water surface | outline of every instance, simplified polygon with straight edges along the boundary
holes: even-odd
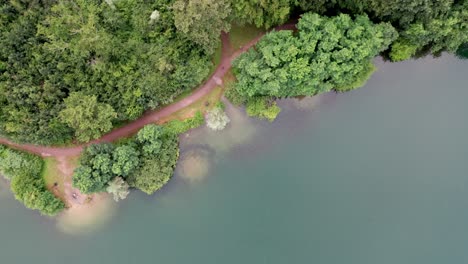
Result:
[[[328,94],[321,97],[301,101],[287,100],[280,102],[284,110],[273,124],[244,118],[237,109],[230,109],[231,115],[236,115],[229,129],[216,135],[198,128],[182,138],[182,154],[199,155],[198,162],[206,162],[205,175],[194,180],[178,173],[166,187],[152,197],[135,191],[119,205],[117,211],[106,225],[93,232],[73,235],[60,232],[55,222],[26,209],[12,198],[0,182],[0,249],[1,263],[15,264],[92,263],[108,264],[147,263],[236,264],[240,263],[413,264],[468,263],[468,121],[467,86],[468,62],[445,55],[437,59],[427,58],[414,61],[392,64],[376,60],[379,69],[362,89],[343,94]]]

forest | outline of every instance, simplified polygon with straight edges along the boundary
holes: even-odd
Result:
[[[280,111],[275,102],[277,98],[314,95],[328,91],[345,92],[362,86],[375,70],[372,59],[378,55],[395,62],[428,55],[438,56],[443,52],[455,53],[461,58],[468,58],[468,0],[189,0],[0,0],[0,136],[17,142],[47,145],[65,145],[97,139],[114,128],[137,118],[147,111],[160,108],[201,84],[217,66],[212,58],[220,45],[221,31],[229,32],[232,25],[250,25],[267,30],[288,22],[297,23],[296,30],[270,31],[256,45],[233,62],[233,70],[237,81],[226,90],[226,97],[236,105],[245,105],[247,114],[272,121]],[[85,149],[72,183],[85,194],[111,189],[116,199],[123,197],[130,186],[151,194],[170,179],[178,157],[178,134],[204,122],[200,114],[194,120],[171,122],[164,126],[147,126],[134,137],[113,144],[93,145]],[[38,173],[10,172],[11,168],[5,165],[0,170],[5,177],[11,179],[15,195],[29,207],[51,214],[64,207],[43,186]],[[29,167],[41,171],[40,162],[12,151],[2,149],[1,159],[15,159],[36,164]],[[41,201],[50,201],[50,207],[26,199],[26,192],[40,192]],[[32,190],[24,190],[21,186],[30,185]]]
[[[281,75],[282,80],[274,80],[275,85],[283,85],[289,79],[300,78],[280,87],[282,91],[260,94],[278,97],[315,94],[309,90],[301,92],[302,86],[313,81],[315,87],[325,80],[322,90],[341,89],[349,82],[351,88],[360,84],[359,80],[349,80],[349,76],[355,74],[363,80],[372,67],[367,62],[382,51],[395,62],[428,53],[438,55],[443,51],[456,52],[459,47],[467,48],[468,0],[359,0],[264,0],[162,0],[154,1],[132,0],[82,0],[66,1],[44,0],[1,0],[0,6],[0,134],[16,141],[44,144],[65,144],[74,140],[84,142],[94,139],[109,131],[116,125],[139,117],[143,112],[172,102],[176,96],[195,87],[208,77],[213,65],[211,57],[219,43],[220,31],[229,31],[231,23],[254,25],[267,29],[304,15],[298,26],[299,34],[280,32],[269,34],[258,46],[258,50],[251,51],[237,62],[240,94],[245,92],[248,76],[244,74],[248,61],[254,63],[251,67],[265,62],[266,56],[273,60],[288,60],[275,65],[260,65],[255,71],[265,71],[264,67],[272,67],[284,73],[297,67],[301,68],[300,76]],[[351,62],[352,70],[336,68],[340,60]],[[324,63],[326,73],[315,72],[317,63]],[[297,52],[288,53],[283,48],[292,45]],[[253,73],[252,79],[263,82],[259,73]],[[375,32],[385,35],[366,37]],[[284,50],[272,54],[274,49]],[[317,46],[316,52],[309,44]],[[353,47],[362,44],[366,47]],[[334,77],[328,80],[327,74]]]

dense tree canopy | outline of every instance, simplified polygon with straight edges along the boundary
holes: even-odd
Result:
[[[47,189],[44,180],[41,175],[44,163],[42,159],[36,156],[30,154],[7,148],[0,144],[0,174],[11,181],[11,189],[14,194],[16,199],[20,201],[28,208],[38,210],[43,214],[48,215],[54,215],[63,210],[65,206],[63,202]]]
[[[117,116],[114,110],[110,105],[97,102],[96,96],[88,96],[78,92],[72,92],[69,97],[64,100],[65,107],[59,114],[60,120],[74,129],[77,140],[84,142],[100,137],[104,133],[112,129],[112,122]]]
[[[173,0],[156,1],[128,0],[113,1],[111,5],[99,0],[47,1],[10,1],[2,0],[0,7],[0,134],[17,140],[44,143],[56,143],[69,141],[74,133],[84,140],[95,135],[82,135],[85,131],[82,122],[70,122],[87,119],[79,116],[71,117],[70,111],[66,118],[60,118],[58,113],[65,109],[64,100],[74,92],[95,98],[99,104],[111,112],[104,117],[113,116],[111,108],[116,112],[116,121],[133,119],[141,115],[144,110],[157,107],[170,102],[180,93],[197,85],[207,76],[211,64],[203,46],[194,42],[176,29],[174,22]],[[102,125],[100,120],[90,120],[88,127],[94,128]],[[196,25],[201,31],[206,28],[206,25]],[[158,18],[153,20],[155,11]]]
[[[152,194],[166,184],[172,176],[179,155],[178,142],[178,137],[175,135],[166,133],[162,138],[162,142],[160,150],[156,155],[147,155],[143,157],[140,167],[128,177],[127,181],[131,187],[135,187],[148,194]]]
[[[255,50],[251,50],[240,57],[234,64],[238,80],[236,88],[240,94],[247,97],[264,96],[283,97],[305,95],[313,95],[333,89],[343,91],[358,87],[364,83],[373,69],[371,59],[388,47],[397,34],[391,25],[383,23],[374,25],[366,16],[359,16],[353,20],[349,15],[342,15],[334,17],[322,17],[316,14],[305,14],[298,23],[299,32],[297,36],[291,31],[272,32],[266,35],[258,44]]]
[[[73,178],[73,186],[85,194],[104,191],[109,181],[113,178],[112,167],[112,154],[115,148],[110,144],[95,144],[86,148],[81,156],[78,168],[75,170]]]
[[[229,31],[230,27],[230,22],[228,19],[231,11],[230,0],[176,0],[173,5],[175,21],[175,26],[185,35],[194,42],[202,46],[208,54],[212,54],[220,41],[219,34],[220,36],[221,31]]]
[[[461,45],[468,42],[468,1],[463,5],[457,6],[450,11],[446,16],[430,19],[424,22],[420,21],[413,23],[405,30],[401,32],[400,37],[393,45],[390,55],[393,61],[398,61],[408,59],[418,51],[428,47],[432,53],[439,53],[445,50],[450,52],[455,53]]]

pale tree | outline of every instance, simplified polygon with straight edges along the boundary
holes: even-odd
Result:
[[[127,182],[121,177],[115,177],[113,180],[108,183],[108,186],[106,190],[108,193],[112,194],[115,201],[117,201],[125,199],[129,193],[129,186]]]
[[[221,107],[217,107],[207,112],[206,118],[207,126],[211,129],[216,131],[223,130],[230,121],[230,119],[229,118]]]

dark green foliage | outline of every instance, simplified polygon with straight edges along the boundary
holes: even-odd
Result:
[[[139,158],[140,152],[131,145],[127,144],[128,145],[117,146],[113,152],[113,156],[112,173],[119,176],[125,177],[129,175],[134,169],[138,167],[139,163]]]
[[[113,7],[100,0],[48,1],[2,1],[0,8],[0,135],[11,137],[16,140],[43,143],[63,143],[69,141],[74,133],[83,134],[83,125],[74,125],[66,118],[59,118],[59,114],[65,107],[64,100],[73,92],[78,92],[96,99],[105,117],[106,122],[114,117],[112,109],[117,113],[115,122],[137,118],[147,109],[152,109],[171,102],[179,94],[198,85],[208,74],[211,63],[203,48],[178,32],[174,24],[173,0],[154,1],[134,0],[126,0],[114,1]],[[89,122],[90,129],[101,126],[100,120],[96,119]],[[156,9],[160,17],[154,21],[149,18]],[[91,135],[86,135],[83,139],[96,137],[95,129],[90,130]]]
[[[14,194],[16,199],[22,202],[27,208],[39,210],[42,214],[49,215],[54,215],[63,210],[65,206],[63,202],[54,196],[51,192],[47,190],[44,180],[41,176],[44,163],[40,157],[30,154],[6,148],[0,144],[0,173],[11,180],[11,189]]]
[[[447,51],[455,53],[461,45],[468,42],[468,0],[464,5],[456,6],[445,16],[431,19],[425,22],[419,21],[409,26],[406,30],[402,31],[399,39],[392,47],[390,55],[393,60],[400,60],[409,58],[409,54],[413,55],[416,53],[415,49],[420,50],[426,47],[430,48],[431,53],[438,54],[443,51]],[[407,56],[399,55],[402,53]],[[402,49],[402,43],[405,44]],[[407,52],[402,52],[402,50]]]
[[[99,138],[104,133],[112,129],[112,120],[116,118],[117,116],[114,110],[110,105],[97,102],[96,96],[87,96],[80,92],[75,92],[70,94],[70,96],[64,100],[65,108],[59,114],[60,120],[68,125],[75,130],[76,139],[82,142],[86,142],[92,139]]]
[[[468,59],[468,43],[464,43],[466,44],[461,45],[457,51],[456,53],[459,58],[464,59]]]
[[[156,155],[146,156],[142,159],[140,168],[130,175],[127,179],[130,186],[137,188],[148,194],[152,194],[166,184],[172,176],[179,155],[178,142],[178,136],[171,133],[166,133],[161,139],[162,144],[160,150]]]
[[[73,178],[73,186],[77,188],[84,193],[104,192],[109,185],[109,182],[117,177],[121,177],[127,181],[131,187],[135,187],[147,193],[152,193],[164,185],[172,175],[179,155],[178,142],[178,135],[201,125],[205,122],[201,113],[197,113],[195,117],[181,121],[177,120],[171,121],[163,126],[151,124],[146,126],[138,132],[136,136],[117,145],[111,144],[99,144],[91,145],[85,149],[80,159],[79,167],[75,170]],[[115,185],[110,188],[114,190]]]
[[[80,159],[79,166],[75,171],[73,177],[73,186],[85,194],[104,191],[108,182],[113,178],[112,168],[113,163],[112,156],[114,150],[114,146],[110,144],[94,144],[96,145],[91,145],[85,149]]]
[[[194,42],[203,47],[208,54],[213,54],[220,41],[219,36],[222,31],[229,31],[230,25],[228,18],[231,12],[230,0],[176,0],[173,5],[175,25],[177,29]]]
[[[359,16],[353,20],[347,15],[342,15],[335,17],[321,17],[316,14],[304,14],[298,24],[299,35],[295,36],[292,31],[284,31],[268,33],[258,44],[257,48],[242,55],[234,63],[236,74],[238,81],[236,88],[240,95],[250,98],[260,96],[287,97],[305,95],[313,95],[332,90],[345,91],[362,85],[373,70],[369,63],[380,52],[386,49],[396,36],[396,32],[391,25],[385,23],[373,24],[366,16]]]
[[[260,27],[269,28],[275,25],[281,24],[288,20],[293,4],[297,1],[293,0],[264,0],[260,1],[256,0],[236,0],[232,1],[232,5],[235,17],[239,23],[244,24],[251,24]]]
[[[34,176],[22,175],[19,174],[13,178],[11,182],[11,189],[14,194],[16,199],[20,201],[28,208],[38,210],[43,214],[52,216],[55,215],[64,209],[65,205],[61,200],[57,198],[49,191],[46,188],[44,180],[38,175]],[[40,167],[34,169],[41,169]]]
[[[158,154],[161,148],[162,142],[163,131],[163,127],[156,125],[148,125],[139,131],[136,137],[137,142],[142,146],[142,148],[143,154],[148,155],[154,155]]]

